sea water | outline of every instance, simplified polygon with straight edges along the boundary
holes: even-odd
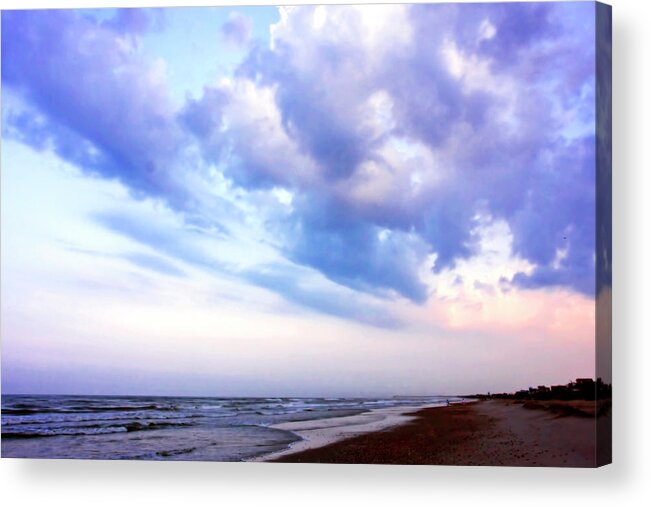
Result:
[[[240,461],[284,449],[299,439],[294,433],[269,427],[278,423],[346,416],[386,407],[441,405],[458,399],[447,397],[338,398],[303,398],[281,397],[277,398],[102,396],[40,396],[2,395],[2,457],[104,459]]]

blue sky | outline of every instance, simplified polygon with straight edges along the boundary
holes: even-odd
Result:
[[[507,389],[529,382],[558,382],[593,374],[595,272],[595,90],[594,3],[209,8],[36,11],[2,12],[2,281],[3,391],[194,394],[409,394]]]

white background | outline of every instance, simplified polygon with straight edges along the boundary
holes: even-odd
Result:
[[[148,505],[156,506],[205,504],[264,505],[375,505],[421,504],[501,506],[582,505],[600,506],[651,505],[651,422],[648,367],[651,361],[650,296],[649,262],[651,255],[649,235],[651,212],[651,159],[650,96],[651,4],[648,0],[613,0],[614,155],[614,337],[614,464],[597,470],[379,466],[347,466],[233,463],[109,462],[0,459],[0,501],[5,505]],[[137,0],[133,3],[113,0],[33,1],[0,0],[0,8],[63,7],[213,5],[227,3],[207,0]],[[246,2],[231,0],[228,5],[277,2]]]

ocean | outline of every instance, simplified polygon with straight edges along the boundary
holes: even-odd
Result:
[[[85,459],[125,459],[211,461],[241,461],[285,449],[300,438],[295,433],[270,427],[278,423],[348,416],[386,407],[442,405],[460,398],[435,396],[427,397],[359,398],[312,398],[276,397],[260,398],[210,397],[88,396],[50,395],[46,396],[2,395],[2,457]]]

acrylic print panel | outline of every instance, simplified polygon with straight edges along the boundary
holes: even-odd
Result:
[[[610,7],[592,2],[518,3],[2,11],[2,457],[123,459],[592,467],[610,462],[610,325],[611,277]]]

